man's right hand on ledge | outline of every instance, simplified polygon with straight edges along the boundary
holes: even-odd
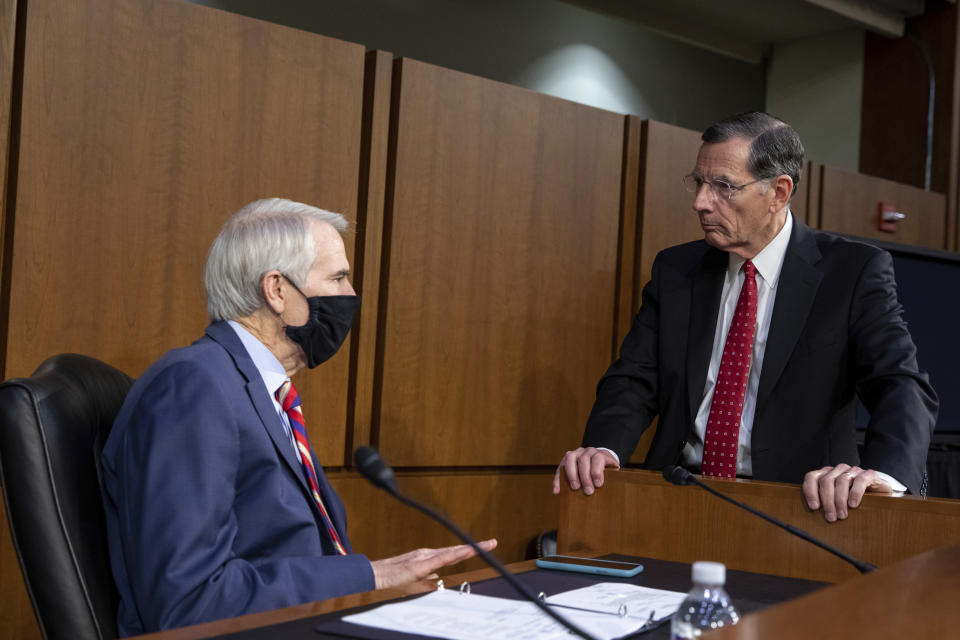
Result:
[[[592,495],[596,489],[603,485],[605,468],[620,469],[619,463],[607,450],[599,450],[593,447],[581,447],[565,454],[556,471],[553,483],[553,494],[557,496],[560,492],[562,478],[565,478],[571,490],[575,491],[582,489],[585,495]]]

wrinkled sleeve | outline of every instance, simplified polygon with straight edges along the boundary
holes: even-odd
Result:
[[[659,262],[655,261],[652,269],[651,280],[643,289],[641,308],[635,316],[630,329],[621,346],[618,359],[609,367],[598,384],[595,402],[587,422],[582,445],[607,448],[613,451],[621,462],[628,462],[642,435],[657,414],[658,386],[659,302]]]
[[[852,301],[849,327],[853,365],[856,375],[858,396],[870,415],[861,466],[886,473],[906,485],[912,494],[919,493],[925,469],[925,462],[938,410],[938,400],[926,374],[918,368],[917,351],[902,316],[902,308],[898,301],[891,255],[884,251],[878,251],[865,263]]]

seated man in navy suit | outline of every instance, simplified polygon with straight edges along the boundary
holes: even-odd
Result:
[[[204,336],[190,346],[168,352],[135,382],[116,420],[102,455],[102,480],[112,567],[120,598],[117,626],[122,637],[407,583],[430,576],[439,568],[473,556],[467,545],[416,551],[375,562],[353,552],[347,535],[344,506],[326,479],[306,435],[300,400],[289,378],[304,367],[315,367],[336,353],[346,336],[360,302],[349,282],[349,267],[341,235],[348,225],[342,216],[303,204],[277,199],[256,201],[230,217],[209,251],[204,275],[211,321]],[[488,550],[496,546],[495,539],[480,543]]]

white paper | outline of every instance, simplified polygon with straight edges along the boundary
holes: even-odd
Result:
[[[530,602],[472,594],[465,594],[452,590],[440,590],[412,600],[384,605],[362,613],[343,617],[344,621],[378,628],[452,640],[491,640],[495,639],[528,640],[569,640],[570,633]],[[548,598],[548,603],[614,612],[614,614],[583,611],[554,606],[556,612],[601,639],[610,640],[636,631],[648,620],[651,608],[656,611],[655,620],[672,615],[686,594],[615,583],[601,583]],[[628,606],[628,616],[622,617],[615,614],[622,603]]]
[[[587,587],[561,593],[547,598],[547,603],[570,606],[614,613],[618,612],[621,606],[625,606],[628,618],[639,619],[641,624],[647,621],[653,612],[653,620],[659,620],[673,615],[688,593],[649,588],[625,583],[598,583]]]

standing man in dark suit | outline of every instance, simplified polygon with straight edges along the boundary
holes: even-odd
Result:
[[[603,483],[604,469],[629,459],[642,433],[657,415],[660,420],[645,465],[655,470],[676,463],[710,476],[738,476],[803,484],[803,495],[810,509],[822,509],[826,520],[844,519],[867,490],[920,492],[938,401],[925,373],[918,369],[915,347],[901,316],[890,255],[880,249],[813,230],[793,218],[788,204],[799,183],[804,154],[798,135],[789,125],[763,112],[752,112],[724,119],[705,130],[694,170],[684,179],[706,238],[667,249],[656,257],[640,308],[618,357],[601,379],[581,447],[565,454],[557,470],[552,492],[559,493],[562,480],[589,495]],[[858,396],[871,415],[862,460],[854,440]]]
[[[422,550],[375,562],[353,552],[347,534],[344,506],[326,479],[303,428],[311,412],[303,409],[290,378],[305,366],[312,368],[334,355],[346,337],[360,302],[349,282],[349,267],[341,235],[348,225],[341,215],[285,200],[256,201],[235,214],[225,224],[209,252],[204,275],[212,324],[195,344],[167,353],[135,382],[117,418],[102,454],[102,481],[112,568],[120,596],[118,627],[121,637],[413,582],[474,554],[468,545]],[[487,540],[481,546],[492,550],[497,541]]]

